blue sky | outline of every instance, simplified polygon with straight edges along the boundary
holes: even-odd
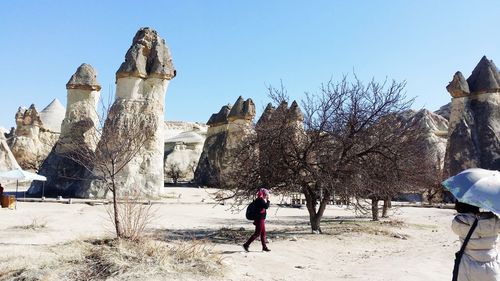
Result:
[[[355,72],[361,79],[368,80],[373,77],[377,80],[391,79],[407,81],[407,96],[416,98],[414,108],[436,109],[450,101],[450,97],[444,88],[458,69],[467,77],[483,55],[500,64],[499,10],[500,1],[438,1],[434,0],[366,1],[295,1],[291,0],[261,1],[106,1],[96,0],[76,1],[0,1],[0,96],[0,126],[9,127],[14,125],[14,116],[18,106],[28,106],[33,102],[40,111],[55,98],[66,104],[66,83],[81,63],[89,63],[97,69],[103,96],[114,90],[115,74],[121,63],[135,33],[141,26],[153,27],[168,43],[178,75],[170,84],[166,97],[165,119],[204,122],[224,104],[233,103],[239,95],[255,100],[259,114],[267,102],[266,85],[278,86],[282,80],[292,98],[300,99],[304,92],[317,92],[321,83]]]

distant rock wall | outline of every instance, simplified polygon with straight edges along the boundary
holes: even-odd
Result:
[[[495,64],[484,56],[466,81],[460,72],[455,73],[453,79],[446,88],[452,97],[451,110],[449,122],[448,145],[446,154],[445,165],[446,176],[454,175],[468,168],[477,167],[494,170],[500,170],[500,74]]]
[[[173,181],[172,174],[177,171],[180,175],[179,180],[184,181],[191,181],[194,177],[194,171],[197,167],[200,156],[202,152],[208,128],[205,124],[177,121],[165,121],[165,145],[164,164],[165,180],[169,181]]]

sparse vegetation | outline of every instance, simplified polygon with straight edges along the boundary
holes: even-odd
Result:
[[[27,230],[38,230],[43,229],[47,227],[47,222],[43,219],[37,218],[33,218],[31,223],[27,225],[24,225],[15,227],[15,228]]]
[[[148,280],[153,278],[166,280],[181,276],[220,276],[224,269],[221,255],[213,252],[213,246],[205,240],[195,240],[170,243],[152,239],[145,239],[138,241],[133,241],[125,239],[99,239],[95,240],[78,241],[58,246],[59,250],[62,254],[51,260],[46,260],[38,264],[26,263],[22,267],[4,269],[0,270],[0,280],[16,280],[20,281],[37,280],[76,280]]]

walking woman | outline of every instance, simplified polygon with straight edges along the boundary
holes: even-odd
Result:
[[[254,221],[255,229],[254,233],[243,246],[244,250],[248,253],[250,244],[258,237],[260,236],[262,247],[262,251],[269,252],[271,250],[267,247],[266,242],[267,240],[265,227],[266,211],[268,208],[270,203],[269,198],[269,191],[264,188],[260,188],[257,194],[257,197],[255,201],[256,203],[256,207],[258,214]]]
[[[462,244],[466,243],[460,260],[454,271],[454,280],[463,281],[500,281],[500,263],[496,245],[499,238],[500,224],[499,219],[493,212],[480,212],[479,207],[471,205],[465,203],[457,202],[455,208],[458,213],[455,217],[452,223],[452,229],[459,237]],[[469,239],[467,243],[467,236]]]

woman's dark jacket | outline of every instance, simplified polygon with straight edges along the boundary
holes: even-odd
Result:
[[[271,202],[267,201],[261,197],[260,197],[255,200],[256,204],[256,208],[258,211],[258,215],[256,218],[256,220],[266,219],[266,208],[267,210]]]

